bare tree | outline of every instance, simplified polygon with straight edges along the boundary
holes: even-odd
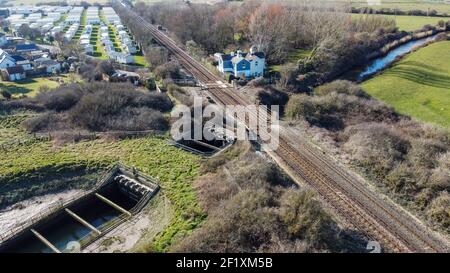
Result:
[[[150,64],[152,68],[156,68],[156,67],[168,62],[169,58],[167,49],[163,47],[158,47],[154,46],[156,47],[151,47],[146,50],[146,59]]]

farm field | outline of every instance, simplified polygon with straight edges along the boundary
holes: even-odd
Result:
[[[395,19],[397,26],[400,30],[411,31],[418,30],[416,29],[421,29],[423,26],[428,24],[433,25],[437,25],[437,24],[440,20],[449,21],[450,17],[437,17],[415,16],[409,16],[401,15],[403,16],[385,15],[370,15],[373,16],[384,16],[390,18]],[[365,15],[357,14],[352,14],[352,18],[356,18],[360,16],[364,16]]]
[[[369,7],[375,10],[383,9],[387,8],[392,9],[397,9],[402,11],[421,10],[425,11],[430,10],[436,10],[440,14],[444,14],[446,13],[450,15],[450,5],[446,4],[443,0],[439,0],[431,1],[426,0],[422,1],[418,0],[414,1],[415,0],[381,0],[381,5],[376,5],[374,4],[370,5],[367,3],[372,1],[368,1],[356,0],[352,0],[352,6],[356,8]]]
[[[21,128],[20,124],[25,118],[34,113],[25,113],[5,114],[0,113],[0,147],[2,151],[0,162],[0,207],[7,202],[16,202],[28,197],[32,194],[45,194],[60,190],[68,189],[69,185],[64,186],[64,177],[75,174],[98,172],[117,162],[132,166],[145,173],[158,179],[162,188],[159,194],[168,199],[168,204],[173,212],[170,222],[166,229],[157,235],[155,240],[151,247],[155,251],[162,251],[177,237],[190,231],[200,224],[204,217],[203,213],[198,203],[195,191],[191,185],[198,173],[199,163],[199,157],[166,144],[167,136],[151,136],[135,139],[113,140],[95,140],[59,145],[55,147],[53,142],[45,140],[36,139]],[[70,188],[81,186],[75,181],[71,181]],[[52,177],[52,183],[47,183],[45,177]]]
[[[363,83],[362,86],[369,94],[383,101],[392,106],[401,113],[409,115],[423,121],[437,124],[445,127],[450,128],[450,64],[448,61],[450,58],[450,41],[445,41],[430,45],[411,54],[379,75]]]

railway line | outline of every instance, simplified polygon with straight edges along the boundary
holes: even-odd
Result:
[[[296,182],[303,182],[316,190],[322,200],[326,202],[335,213],[348,224],[362,232],[372,239],[377,241],[388,250],[396,252],[446,252],[450,250],[448,242],[434,233],[413,217],[388,200],[383,199],[362,181],[305,140],[298,136],[293,139],[292,133],[287,129],[281,127],[278,150],[267,152]],[[208,87],[206,92],[217,103],[222,106],[231,105],[251,105],[252,103],[242,96],[231,86],[222,82],[221,78],[213,74],[200,63],[185,52],[170,38],[132,11],[126,8],[118,7],[135,18],[136,22],[148,31],[158,43],[166,47],[179,63],[203,84]],[[246,125],[248,120],[239,120]],[[257,112],[250,114],[257,116]],[[292,143],[296,144],[296,148]]]

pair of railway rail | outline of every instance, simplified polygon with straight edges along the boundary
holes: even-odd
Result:
[[[366,184],[360,180],[307,141],[297,136],[292,140],[291,133],[282,127],[280,131],[279,146],[277,150],[267,152],[295,181],[307,184],[318,192],[320,198],[327,203],[336,214],[348,224],[359,230],[372,240],[376,240],[387,250],[397,252],[448,252],[450,248],[447,241],[426,227],[411,215],[396,206],[390,200],[386,200],[378,195]],[[223,82],[220,78],[209,71],[199,62],[190,56],[183,50],[170,38],[130,9],[119,7],[120,11],[128,13],[130,17],[135,19],[137,23],[151,34],[155,41],[169,50],[172,55],[176,57],[180,64],[204,85],[208,87],[206,93],[217,103],[222,106],[231,105],[253,105],[231,86]],[[295,143],[302,148],[298,149],[290,143]],[[248,120],[239,120],[245,125]],[[251,113],[252,116],[258,113]]]

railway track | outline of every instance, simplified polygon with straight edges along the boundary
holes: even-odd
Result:
[[[347,223],[364,233],[370,238],[379,242],[383,247],[395,252],[448,252],[450,248],[448,242],[434,233],[417,220],[388,200],[382,198],[361,181],[315,147],[298,136],[292,139],[292,133],[282,127],[280,131],[279,146],[276,151],[268,151],[269,155],[298,182],[304,182],[317,191],[321,199],[326,202],[335,213]],[[215,75],[181,49],[175,42],[141,17],[129,9],[119,7],[123,12],[127,12],[144,28],[149,32],[158,43],[166,47],[172,55],[176,57],[180,64],[194,76],[204,85],[208,87],[206,93],[213,98],[215,102],[222,106],[231,105],[253,105],[231,86],[222,82],[222,79]],[[292,143],[299,145],[301,149],[297,149]],[[247,124],[247,120],[240,120],[243,124]],[[250,115],[258,116],[257,112]]]

